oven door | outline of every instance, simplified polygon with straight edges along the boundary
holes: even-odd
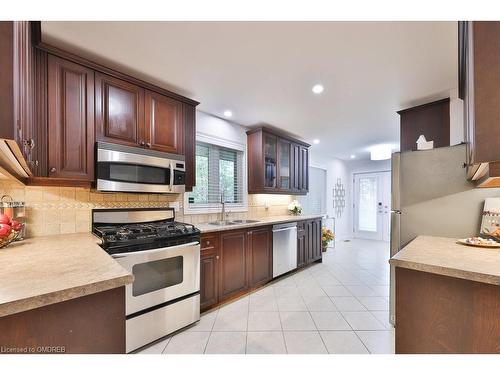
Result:
[[[158,249],[154,249],[132,253],[114,254],[113,258],[121,265],[134,275],[134,282],[126,286],[126,316],[193,293],[200,292],[200,242],[191,243]]]

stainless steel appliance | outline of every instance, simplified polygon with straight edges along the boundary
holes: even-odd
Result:
[[[99,142],[97,142],[97,169],[96,190],[107,192],[133,192],[156,193],[182,193],[185,189],[185,164],[183,155],[170,154],[151,150]]]
[[[127,353],[134,350],[199,320],[200,314],[200,231],[190,224],[179,223],[174,220],[174,210],[167,208],[141,208],[139,209],[96,209],[92,211],[93,231],[102,241],[102,247],[126,269],[135,276],[133,283],[126,286],[126,347]]]
[[[466,158],[466,146],[462,144],[456,146],[437,148],[432,150],[395,153],[392,157],[392,200],[390,253],[391,257],[419,235],[427,235],[457,238],[463,238],[479,234],[481,216],[485,198],[500,196],[500,189],[476,189],[474,185],[466,179],[466,170],[464,166]],[[391,266],[390,309],[390,322],[395,325],[395,293],[394,270]]]
[[[272,230],[273,234],[273,277],[276,277],[297,268],[297,223],[295,222],[276,225],[274,225]]]

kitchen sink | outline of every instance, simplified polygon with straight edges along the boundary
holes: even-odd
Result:
[[[238,224],[234,222],[229,220],[219,220],[217,221],[207,223],[210,225],[222,226],[229,225],[233,225]]]
[[[255,220],[247,219],[245,220],[232,220],[233,223],[238,224],[245,224],[256,223],[260,222],[259,220]]]
[[[247,219],[249,220],[243,220],[240,219],[236,220],[221,220],[207,223],[210,225],[223,226],[229,225],[248,224],[253,223],[257,223],[260,221],[258,220],[253,220]]]

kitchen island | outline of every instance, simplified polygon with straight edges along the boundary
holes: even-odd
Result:
[[[500,353],[500,249],[484,249],[457,244],[455,239],[425,236],[419,236],[388,261],[395,267],[396,295],[396,353]]]
[[[98,240],[91,234],[69,234],[34,238],[12,243],[9,247],[0,249],[0,345],[4,353],[36,353],[44,351],[74,353],[125,353],[125,301],[124,286],[133,281],[133,276],[124,269],[103,250],[98,245]]]

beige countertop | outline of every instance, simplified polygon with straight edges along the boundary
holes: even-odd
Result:
[[[241,224],[225,225],[221,226],[213,225],[207,223],[199,224],[194,224],[202,233],[206,233],[224,231],[230,230],[247,228],[265,225],[271,225],[289,222],[301,221],[306,220],[318,218],[322,217],[324,215],[302,215],[298,216],[286,215],[281,216],[274,216],[257,218],[254,220],[260,220],[256,223],[249,223]]]
[[[37,237],[14,243],[5,248],[0,249],[0,317],[44,306],[115,288],[128,284],[133,281],[133,277],[103,250],[98,245],[99,240],[91,234],[72,234]]]
[[[461,245],[456,243],[456,239],[439,237],[423,236],[419,236],[390,259],[390,264],[395,266],[442,275],[496,285],[500,285],[500,249],[488,249]]]

